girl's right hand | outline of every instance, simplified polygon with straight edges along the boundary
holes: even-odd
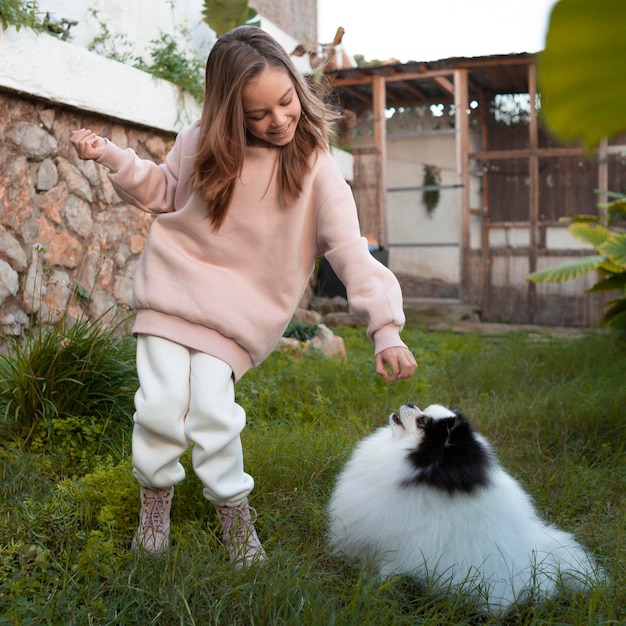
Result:
[[[85,160],[96,160],[103,155],[106,147],[106,140],[89,129],[72,130],[70,140],[77,152],[80,159]]]

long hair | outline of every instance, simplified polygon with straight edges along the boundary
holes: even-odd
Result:
[[[246,85],[268,67],[283,69],[289,75],[301,104],[302,111],[293,141],[278,148],[278,185],[281,202],[286,206],[302,192],[302,180],[309,166],[311,156],[318,148],[328,148],[328,138],[337,115],[313,90],[277,41],[259,27],[241,26],[218,38],[210,52],[206,66],[206,82],[197,153],[194,164],[194,190],[206,203],[208,214],[216,231],[222,225],[230,204],[236,181],[241,172],[246,151],[247,137],[242,100],[242,91]]]

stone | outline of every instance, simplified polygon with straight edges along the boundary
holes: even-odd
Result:
[[[0,305],[4,302],[7,297],[17,295],[19,285],[18,274],[9,264],[4,261],[0,260]]]
[[[323,319],[324,324],[332,327],[339,326],[355,327],[360,327],[364,325],[355,314],[348,312],[336,312],[324,314]]]
[[[68,273],[60,270],[55,270],[47,283],[46,294],[44,300],[49,312],[48,323],[57,323],[62,317],[72,293],[72,284]]]
[[[60,157],[56,160],[58,172],[60,176],[67,184],[69,193],[77,196],[83,200],[91,204],[93,201],[93,196],[89,182],[82,174],[79,168],[73,165],[65,159]]]
[[[80,160],[77,166],[79,170],[82,174],[92,186],[98,185],[100,181],[99,171],[97,170],[102,169],[102,166],[98,166],[93,160]]]
[[[67,269],[74,269],[80,266],[83,256],[83,247],[80,241],[67,232],[62,231],[51,238],[48,244],[47,251],[45,255],[45,259],[48,265],[63,267]]]
[[[23,289],[22,298],[24,309],[27,313],[32,313],[47,312],[47,308],[43,307],[42,304],[46,289],[44,278],[43,256],[46,250],[45,246],[39,243],[35,243],[32,247],[31,255],[31,259]]]
[[[63,216],[67,225],[74,233],[83,238],[89,238],[93,231],[94,227],[94,223],[92,217],[90,205],[88,203],[76,196],[70,194],[62,211]]]
[[[4,258],[16,271],[24,271],[28,265],[28,259],[26,254],[19,242],[2,226],[0,224],[0,257]]]
[[[316,311],[311,310],[302,308],[298,308],[294,315],[294,320],[301,323],[306,324],[318,324],[322,322],[322,318],[321,314]]]
[[[138,235],[131,235],[129,238],[129,242],[130,252],[135,255],[140,254],[144,248],[145,242],[145,237]]]
[[[44,109],[39,111],[39,118],[41,121],[43,126],[46,130],[51,131],[53,127],[56,115],[55,110],[53,109]]]
[[[21,335],[24,328],[28,328],[29,324],[29,319],[26,313],[13,302],[2,307],[2,312],[0,316],[0,324],[4,333],[8,335],[15,336]]]
[[[132,268],[129,268],[124,272],[118,274],[114,285],[113,294],[116,302],[131,306],[133,302],[133,289],[135,268],[133,264]]]
[[[344,360],[348,359],[343,338],[334,334],[325,324],[320,324],[315,335],[311,340],[311,344],[314,349],[320,351],[324,356],[329,357],[338,358]]]
[[[47,191],[53,188],[58,182],[58,173],[53,161],[48,157],[41,162],[37,172],[37,180],[35,185],[36,191]]]
[[[297,339],[288,337],[281,337],[276,349],[281,350],[297,358],[316,352],[320,353],[329,358],[338,358],[344,360],[348,359],[343,338],[335,335],[326,325],[320,324],[315,335],[311,340],[302,342]]]
[[[57,146],[57,142],[55,138],[37,124],[26,122],[18,122],[11,128],[7,134],[7,138],[19,147],[27,159],[35,161],[40,161],[46,158],[56,150]]]
[[[67,200],[69,194],[66,182],[61,182],[45,193],[41,195],[37,196],[35,203],[36,206],[50,222],[59,226],[62,222],[61,211]]]

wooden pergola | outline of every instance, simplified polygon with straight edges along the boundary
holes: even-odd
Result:
[[[539,133],[536,56],[528,53],[468,58],[454,58],[430,62],[413,62],[331,70],[326,74],[333,88],[333,95],[343,109],[352,111],[358,115],[370,110],[373,114],[374,149],[381,174],[375,210],[380,223],[386,224],[386,133],[385,112],[387,108],[437,104],[455,105],[455,136],[458,178],[461,189],[461,227],[460,238],[461,260],[461,295],[469,284],[470,216],[479,214],[483,219],[482,253],[488,255],[491,228],[502,228],[507,223],[490,221],[486,202],[487,187],[483,188],[483,206],[472,208],[470,193],[470,164],[472,160],[491,162],[507,159],[527,159],[529,179],[529,204],[526,222],[516,222],[515,226],[527,226],[531,235],[528,251],[530,272],[537,268],[537,250],[541,244],[542,230],[546,226],[540,222],[540,200],[539,159],[543,157],[581,156],[585,154],[581,147],[540,147]],[[488,150],[487,123],[482,124],[481,150],[470,153],[469,104],[475,100],[478,105],[471,115],[486,116],[495,95],[529,94],[530,105],[527,142],[524,148],[512,150]],[[608,173],[607,156],[611,149],[605,142],[600,148],[598,179],[600,189],[608,189]],[[383,245],[387,244],[386,231],[378,234]],[[530,298],[534,298],[534,284],[530,284]]]

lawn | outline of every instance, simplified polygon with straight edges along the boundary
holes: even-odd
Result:
[[[176,488],[172,513],[172,546],[166,558],[151,559],[128,552],[139,509],[138,488],[130,474],[130,441],[133,387],[132,342],[124,338],[97,347],[102,353],[86,370],[89,381],[99,380],[85,399],[72,388],[79,375],[63,376],[78,338],[43,349],[38,341],[37,374],[24,349],[11,368],[4,359],[0,371],[0,405],[5,424],[0,429],[0,624],[24,624],[305,625],[613,624],[626,623],[626,502],[623,496],[625,475],[626,347],[614,337],[597,335],[571,340],[513,333],[496,338],[425,331],[412,324],[402,336],[415,351],[420,367],[413,379],[388,385],[375,375],[371,347],[362,329],[335,328],[345,339],[349,358],[344,362],[315,355],[297,358],[277,352],[238,384],[238,399],[248,413],[248,426],[243,435],[247,468],[257,481],[250,503],[259,511],[257,529],[268,553],[268,561],[243,573],[234,572],[219,539],[216,515],[204,499],[186,454],[187,480]],[[358,440],[386,422],[388,414],[410,400],[422,407],[436,402],[461,409],[493,444],[503,464],[527,488],[544,518],[575,534],[605,566],[613,582],[589,594],[569,595],[539,605],[518,607],[503,620],[473,616],[471,602],[464,597],[440,598],[404,577],[382,583],[364,576],[358,564],[346,563],[330,554],[325,540],[325,510],[335,477]],[[43,380],[46,375],[45,402],[33,402],[33,380]],[[80,348],[80,364],[94,356]],[[28,406],[29,415],[20,414],[19,406]],[[55,402],[64,410],[56,415]]]

